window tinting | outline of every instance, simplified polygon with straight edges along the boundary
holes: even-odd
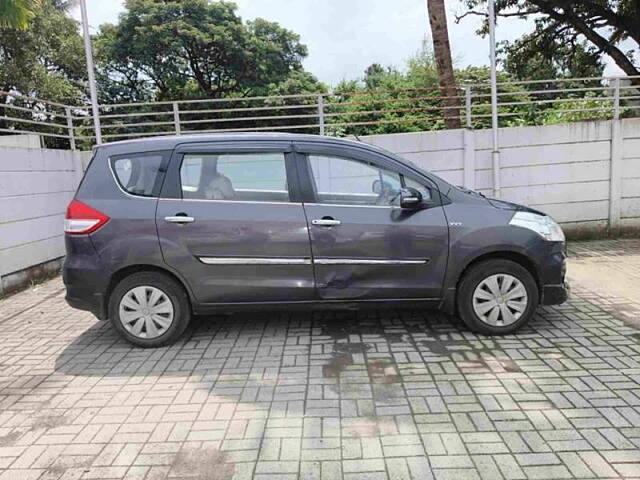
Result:
[[[188,199],[264,201],[268,202],[289,200],[284,153],[244,153],[240,154],[188,154],[184,156],[180,172],[183,198]]]
[[[309,155],[309,160],[314,180],[317,202],[331,204],[376,205],[386,206],[399,204],[399,193],[401,186],[400,175],[363,162],[337,157]]]
[[[125,191],[133,195],[144,196],[149,197],[154,195],[154,188],[158,179],[158,175],[163,158],[162,154],[150,154],[148,155],[139,155],[128,157],[121,157],[112,159],[112,167],[118,182]]]

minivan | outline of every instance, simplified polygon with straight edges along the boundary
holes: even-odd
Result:
[[[461,318],[470,330],[484,334],[504,334],[513,332],[531,319],[538,306],[564,303],[569,292],[565,280],[565,236],[553,218],[531,208],[491,198],[451,184],[388,151],[357,141],[312,135],[239,133],[172,136],[108,143],[94,148],[92,160],[67,210],[65,224],[66,258],[63,271],[69,305],[92,312],[98,319],[110,319],[114,327],[125,339],[144,348],[168,345],[180,337],[194,315],[271,307],[286,308],[389,306],[434,307]]]

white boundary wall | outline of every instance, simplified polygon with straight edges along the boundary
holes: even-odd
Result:
[[[64,256],[63,225],[65,209],[74,193],[90,154],[86,152],[29,148],[5,147],[0,146],[0,294],[3,289],[2,277]]]
[[[568,232],[589,231],[603,234],[611,225],[612,231],[640,229],[640,119],[627,119],[619,121],[588,122],[546,126],[504,128],[500,130],[501,172],[501,195],[503,199],[525,204],[551,214]],[[493,195],[493,179],[491,163],[491,131],[454,130],[443,131],[380,135],[361,137],[362,141],[388,149],[439,175],[451,183],[479,190],[486,195]]]
[[[597,234],[607,233],[610,225],[614,235],[619,229],[640,231],[640,118],[618,121],[587,122],[549,126],[505,128],[500,130],[502,198],[535,207],[554,216],[568,232],[590,231]],[[91,153],[33,148],[6,147],[0,144],[0,294],[11,276],[28,268],[61,258],[64,254],[62,227],[65,209],[73,194]],[[444,131],[381,135],[362,137],[363,141],[389,149],[456,184],[478,189],[488,195],[492,194],[491,131],[454,130]]]

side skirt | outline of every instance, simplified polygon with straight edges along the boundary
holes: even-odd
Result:
[[[255,302],[208,304],[193,305],[193,312],[198,315],[202,315],[218,313],[229,313],[241,311],[254,311],[259,310],[280,311],[285,310],[302,311],[311,309],[316,310],[354,310],[377,309],[413,308],[432,309],[438,309],[442,302],[441,298],[429,298],[427,299],[391,299],[359,300],[353,301],[337,300],[284,302]]]

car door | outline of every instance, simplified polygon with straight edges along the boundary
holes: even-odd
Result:
[[[295,149],[299,152],[301,183],[305,197],[304,206],[310,234],[317,292],[322,299],[332,300],[409,299],[436,299],[440,297],[448,254],[448,227],[437,187],[434,183],[387,157],[364,148],[337,146],[312,142],[298,142]],[[399,189],[405,187],[417,188],[424,199],[414,211],[399,208]]]
[[[298,301],[311,300],[315,294],[308,229],[296,181],[297,175],[290,142],[245,142],[239,143],[186,144],[178,147],[173,154],[157,210],[156,223],[164,261],[185,279],[199,304]]]

